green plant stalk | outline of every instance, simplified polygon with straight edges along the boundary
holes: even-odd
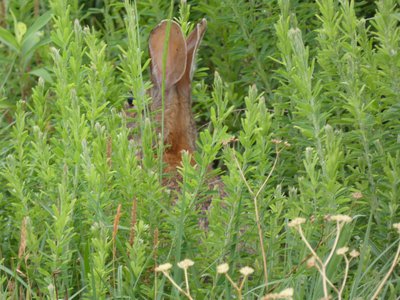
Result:
[[[342,75],[342,80],[350,81],[345,86],[347,94],[345,97],[348,103],[348,109],[355,119],[355,123],[359,130],[357,130],[362,147],[363,155],[367,165],[367,176],[369,184],[370,195],[371,199],[370,204],[370,214],[365,235],[358,267],[353,286],[354,289],[359,283],[359,279],[362,273],[365,257],[364,253],[367,251],[368,244],[370,240],[370,234],[372,225],[372,221],[375,215],[378,205],[378,201],[376,193],[376,185],[373,172],[373,167],[371,159],[371,153],[369,143],[370,139],[369,134],[370,130],[367,125],[368,120],[366,115],[368,105],[364,101],[363,95],[365,87],[357,78],[356,73],[360,67],[360,60],[358,52],[356,26],[355,24],[357,20],[355,15],[354,6],[354,2],[348,3],[341,1],[343,15],[343,19],[342,23],[346,31],[345,33],[348,40],[349,53],[353,54],[355,61],[350,62],[346,65]]]
[[[303,231],[301,225],[299,225],[295,227],[297,231],[298,231],[300,235],[302,240],[318,263],[315,266],[321,275],[322,279],[324,295],[324,296],[327,300],[329,295],[328,292],[327,284],[329,284],[339,295],[339,292],[329,279],[326,274],[326,267],[330,260],[336,248],[340,233],[340,227],[338,222],[337,224],[337,230],[334,244],[328,257],[325,261],[322,261],[322,260],[315,251],[310,244],[305,236]]]
[[[164,141],[164,132],[165,126],[164,122],[165,118],[165,91],[166,71],[166,67],[167,59],[169,44],[170,33],[174,3],[173,0],[171,0],[170,3],[169,17],[166,29],[166,34],[164,44],[162,62],[162,74],[161,97],[161,140],[159,144],[159,172],[160,184],[162,181],[164,164],[163,163]]]
[[[280,151],[276,150],[276,156],[274,160],[273,164],[269,173],[257,192],[255,194],[249,185],[239,164],[237,160],[236,156],[234,156],[235,162],[237,166],[243,181],[248,189],[250,193],[253,197],[253,201],[255,212],[256,221],[259,238],[260,248],[262,253],[263,263],[264,277],[265,285],[266,289],[268,285],[268,271],[267,266],[266,253],[264,247],[264,242],[258,206],[258,197],[261,192],[269,180],[276,167],[278,160]]]
[[[371,300],[375,300],[378,296],[382,289],[383,289],[384,285],[392,273],[399,262],[400,252],[400,242],[399,242],[397,250],[391,266],[386,274],[380,283],[375,292],[371,298]]]
[[[344,274],[342,283],[338,292],[338,298],[341,299],[342,299],[342,294],[346,285],[346,282],[348,278],[348,274],[350,266],[350,263],[352,259],[349,260],[346,255],[343,255],[343,257],[345,261],[345,274]]]
[[[12,61],[9,69],[0,87],[0,90],[2,90],[7,82],[9,78],[10,74],[11,74],[14,67],[15,63],[17,59],[17,55],[14,55],[14,57]]]
[[[255,60],[257,68],[257,73],[261,78],[266,89],[267,93],[270,93],[272,90],[266,74],[265,69],[261,61],[260,60],[260,55],[258,55],[256,47],[254,44],[253,40],[251,38],[247,28],[245,20],[243,20],[242,15],[237,10],[236,3],[238,2],[230,0],[229,2],[230,6],[234,13],[239,23],[240,27],[242,31],[249,48],[250,52],[252,55],[254,60]]]

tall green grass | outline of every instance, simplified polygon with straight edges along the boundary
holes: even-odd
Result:
[[[183,155],[180,190],[176,191],[162,186],[159,155],[161,147],[150,110],[147,39],[151,29],[170,13],[170,1],[87,1],[83,7],[79,1],[54,0],[48,1],[2,1],[5,10],[0,10],[0,146],[0,299],[176,299],[185,297],[156,266],[169,262],[171,279],[185,291],[185,271],[176,264],[188,257],[195,264],[187,269],[191,296],[195,299],[254,299],[289,288],[294,288],[294,299],[321,299],[325,295],[324,276],[337,288],[347,278],[342,299],[371,299],[384,279],[379,299],[396,299],[400,293],[398,265],[392,268],[400,238],[393,225],[400,222],[400,101],[399,6],[395,0],[365,1],[194,1],[175,3],[174,12],[186,33],[201,17],[206,17],[209,25],[200,51],[192,89],[199,134],[194,166],[188,154]],[[313,256],[299,234],[288,226],[299,216],[308,221],[301,225],[305,238],[322,261],[330,260],[323,275],[307,262]],[[326,221],[339,214],[353,216],[353,222],[343,227],[336,242],[336,223]],[[333,251],[346,246],[361,252],[346,268],[345,258]],[[246,279],[240,292],[229,282],[241,283],[244,275],[238,271],[246,265],[255,270]],[[124,109],[124,102],[133,93],[135,119]],[[217,274],[217,265],[229,264],[228,274]],[[328,284],[328,292],[336,299],[338,294]],[[201,210],[211,201],[208,211]]]

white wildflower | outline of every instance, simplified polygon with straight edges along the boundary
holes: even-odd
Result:
[[[268,294],[263,298],[264,300],[277,299],[292,299],[293,297],[294,292],[293,288],[287,288],[285,289],[279,293],[272,293]]]
[[[287,288],[283,290],[279,293],[282,297],[293,297],[294,293],[294,289],[292,288]]]
[[[363,196],[364,195],[360,192],[355,192],[351,194],[353,198],[357,200],[362,198]]]
[[[217,266],[217,273],[221,274],[225,274],[226,273],[229,271],[229,265],[227,263],[223,263],[223,264]]]
[[[254,271],[254,269],[250,267],[246,266],[240,269],[240,273],[245,276],[247,276],[253,273]]]
[[[288,225],[290,227],[296,227],[304,223],[305,223],[306,219],[305,218],[301,218],[299,217],[297,218],[296,218],[289,222]]]
[[[172,268],[172,265],[169,263],[164,263],[166,264],[162,264],[155,268],[155,271],[158,272],[166,272]]]
[[[397,230],[400,235],[400,223],[395,223],[394,225],[393,223],[393,228]]]
[[[316,260],[314,256],[312,257],[311,258],[307,260],[307,267],[310,268],[314,267],[316,264]]]
[[[350,253],[350,256],[353,258],[355,258],[359,256],[360,254],[357,250],[353,249]]]
[[[351,217],[347,215],[343,215],[339,214],[340,215],[334,215],[330,217],[330,220],[333,221],[341,222],[346,223],[350,223],[352,221],[352,217]]]
[[[336,252],[337,255],[344,255],[348,252],[349,248],[347,247],[343,247],[339,248]]]
[[[194,265],[194,262],[192,260],[188,259],[185,259],[177,264],[179,268],[184,269],[186,269]]]

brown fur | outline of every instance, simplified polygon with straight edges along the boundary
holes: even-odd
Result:
[[[197,49],[206,29],[206,22],[204,18],[196,27],[186,40],[185,39],[178,24],[171,20],[168,51],[165,69],[164,126],[164,144],[167,146],[164,154],[164,160],[167,165],[166,172],[173,172],[181,163],[181,159],[182,151],[194,152],[197,134],[191,106],[191,82],[194,65],[194,59]],[[160,125],[161,121],[162,97],[161,98],[162,83],[162,62],[165,38],[167,30],[167,21],[163,21],[151,32],[149,43],[150,54],[152,61],[151,68],[153,87],[151,91],[151,95],[153,99],[152,111],[156,112],[156,120]]]

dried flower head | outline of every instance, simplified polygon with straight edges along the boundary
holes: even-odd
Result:
[[[236,137],[232,136],[227,139],[222,141],[222,144],[225,146],[231,143],[239,141],[238,140]]]
[[[268,294],[263,297],[264,300],[277,299],[292,299],[293,297],[294,292],[293,288],[289,288],[285,289],[279,293],[272,293]]]
[[[155,271],[158,272],[166,272],[172,268],[172,265],[169,263],[164,263],[166,264],[162,264],[155,268]]]
[[[337,215],[334,215],[330,217],[330,220],[333,221],[341,222],[346,223],[350,223],[352,221],[352,217],[346,215],[342,215],[341,214]]]
[[[49,284],[47,287],[51,295],[54,293],[54,285],[53,284]]]
[[[355,192],[351,194],[352,197],[357,200],[362,198],[363,196],[364,195],[360,192]]]
[[[296,227],[304,223],[305,223],[306,219],[304,218],[299,218],[301,217],[297,218],[296,218],[289,222],[288,225],[290,227]]]
[[[292,146],[291,145],[289,142],[285,141],[284,144],[284,146],[288,148]]]
[[[245,276],[248,276],[254,272],[254,269],[250,267],[246,266],[240,269],[240,273]]]
[[[400,235],[400,223],[395,223],[394,225],[393,223],[393,228],[397,230]]]
[[[186,269],[194,265],[194,262],[192,260],[188,259],[185,259],[177,264],[179,268],[184,269]]]
[[[316,265],[316,261],[314,256],[312,257],[311,258],[307,260],[307,267],[310,268],[317,266]]]
[[[281,144],[282,142],[282,140],[278,139],[272,139],[271,143],[272,142],[274,144]]]
[[[353,249],[350,253],[350,257],[355,258],[359,256],[360,254],[357,250]]]
[[[217,273],[221,274],[225,274],[226,273],[229,271],[229,265],[227,263],[223,263],[223,264],[217,266]]]
[[[283,290],[279,293],[279,294],[284,297],[293,297],[294,293],[294,292],[293,288],[287,288]]]
[[[42,78],[44,77],[39,77],[38,81],[38,85],[43,88],[45,83],[44,79]]]
[[[336,252],[337,255],[344,255],[348,252],[349,248],[347,247],[343,247],[339,248]]]

